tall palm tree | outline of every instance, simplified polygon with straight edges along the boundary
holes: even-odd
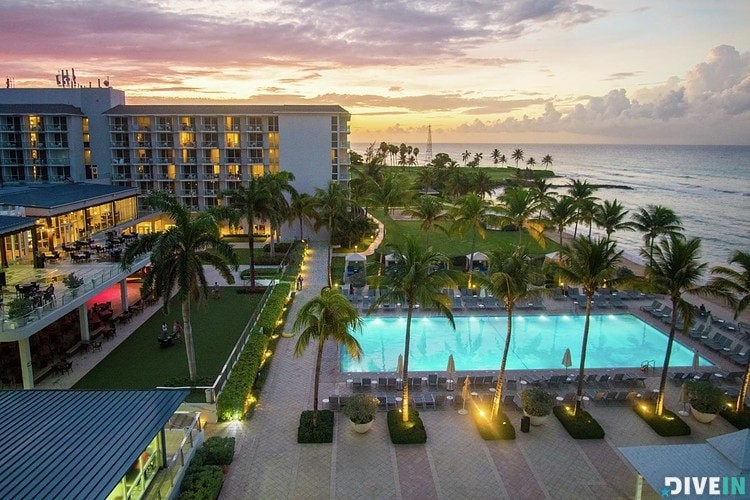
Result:
[[[575,219],[576,211],[574,200],[570,196],[563,195],[551,198],[547,205],[546,216],[547,222],[553,226],[559,235],[559,245],[562,246],[563,242],[563,234],[565,227],[572,223]]]
[[[273,193],[270,185],[259,177],[251,176],[247,187],[241,186],[229,191],[225,191],[222,195],[230,197],[229,203],[211,210],[219,219],[228,220],[230,224],[238,225],[243,218],[248,222],[248,236],[250,277],[251,287],[256,287],[255,264],[254,237],[253,231],[257,220],[269,214],[274,205]]]
[[[472,165],[475,167],[479,166],[480,163],[483,157],[483,153],[481,152],[479,152],[474,154],[474,157],[472,161]]]
[[[448,219],[448,215],[445,211],[445,205],[441,199],[433,196],[423,195],[417,198],[416,203],[404,211],[405,214],[422,221],[420,227],[425,233],[426,244],[429,245],[430,230],[434,228],[445,232],[445,228],[439,224]]]
[[[593,239],[582,236],[574,239],[571,246],[564,246],[561,251],[561,258],[559,262],[554,261],[550,264],[563,282],[582,285],[586,300],[584,329],[582,342],[575,412],[576,417],[580,414],[583,394],[583,385],[592,300],[594,294],[605,282],[615,283],[616,267],[620,260],[623,252],[616,249],[616,242],[606,239]]]
[[[587,224],[589,229],[588,232],[588,237],[591,238],[594,221],[597,212],[598,206],[594,198],[587,199],[581,200],[578,211],[578,220],[583,223]]]
[[[497,165],[499,162],[501,154],[501,151],[497,148],[493,149],[493,150],[491,154],[491,159],[493,160],[493,164]]]
[[[644,233],[644,243],[649,247],[648,256],[650,265],[653,261],[653,256],[656,240],[659,236],[664,235],[679,234],[682,230],[682,225],[679,216],[671,209],[661,205],[648,204],[646,208],[641,208],[637,213],[633,214],[634,228]]]
[[[125,270],[138,258],[150,254],[152,267],[143,286],[154,290],[155,296],[163,301],[163,310],[168,313],[171,296],[176,289],[176,297],[181,306],[183,333],[187,356],[189,376],[193,382],[198,378],[191,319],[191,302],[198,304],[208,297],[209,287],[203,265],[212,266],[229,283],[235,283],[230,267],[237,268],[237,258],[232,246],[221,239],[217,220],[211,213],[205,212],[194,215],[174,197],[160,192],[151,192],[145,200],[150,207],[164,212],[175,224],[165,231],[144,235],[127,246],[123,255],[122,266]]]
[[[311,341],[317,340],[313,403],[312,426],[317,427],[320,371],[324,344],[329,339],[345,347],[352,358],[360,360],[363,353],[361,346],[351,332],[361,329],[361,320],[357,309],[340,293],[330,287],[326,287],[321,290],[320,295],[310,300],[303,305],[298,314],[293,326],[293,332],[301,332],[295,347],[294,356],[298,357],[302,355]]]
[[[498,186],[498,182],[492,179],[492,177],[483,170],[477,170],[470,178],[473,192],[483,197],[491,195]]]
[[[498,219],[494,214],[494,208],[491,202],[485,200],[474,194],[467,194],[457,200],[455,204],[449,211],[449,215],[453,222],[449,232],[456,232],[463,237],[466,233],[471,232],[471,257],[475,253],[476,245],[476,237],[480,236],[483,240],[486,236],[486,225],[488,221]],[[469,271],[473,271],[473,258],[469,258]]]
[[[706,287],[710,294],[719,296],[726,299],[733,310],[735,321],[750,305],[750,253],[741,251],[735,251],[729,263],[735,267],[716,266],[711,269],[712,277]],[[738,413],[744,411],[745,401],[750,383],[750,360],[745,368],[745,373],[735,409]]]
[[[299,227],[299,239],[304,240],[303,231],[303,225],[307,225],[309,227],[313,227],[315,218],[317,214],[315,210],[315,201],[313,197],[306,193],[297,193],[292,195],[289,213],[290,219],[298,221]]]
[[[542,246],[546,246],[542,233],[544,229],[543,223],[538,219],[533,218],[539,205],[534,194],[529,189],[508,187],[504,191],[498,198],[499,203],[496,208],[497,214],[503,224],[512,224],[519,233],[519,245],[521,241],[522,228],[526,229],[529,235]]]
[[[523,150],[519,148],[520,149],[515,149],[511,155],[511,158],[515,160],[516,164],[516,168],[518,168],[518,163],[524,159],[524,152]]]
[[[581,181],[574,178],[568,186],[568,193],[572,198],[576,208],[576,212],[574,234],[574,239],[577,235],[577,229],[581,211],[582,205],[589,200],[593,200],[597,199],[593,195],[595,188],[585,180]]]
[[[409,394],[408,373],[411,325],[414,308],[418,306],[432,308],[449,320],[453,328],[455,328],[449,297],[441,292],[442,288],[452,287],[454,283],[451,272],[447,270],[449,258],[429,247],[425,247],[415,238],[408,236],[403,243],[391,246],[394,260],[384,271],[384,281],[385,291],[373,304],[369,310],[373,310],[385,302],[406,304],[407,311],[402,380],[403,380],[402,418],[405,423],[409,420]]]
[[[430,189],[435,189],[438,183],[438,171],[436,167],[430,167],[426,166],[417,170],[415,182],[415,187],[423,191],[426,191]]]
[[[663,411],[666,382],[672,348],[676,331],[677,319],[682,316],[685,325],[689,325],[692,319],[692,306],[682,298],[684,293],[692,293],[700,291],[698,283],[706,267],[706,263],[699,263],[701,239],[693,238],[688,240],[681,235],[674,233],[661,240],[659,244],[655,246],[653,258],[645,270],[644,278],[653,288],[658,293],[669,295],[672,305],[671,322],[668,342],[661,374],[658,398],[656,404],[655,411],[656,415],[661,416]]]
[[[539,207],[539,219],[541,219],[544,208],[546,208],[551,199],[555,193],[551,191],[552,187],[544,177],[538,177],[534,179],[530,188]]]
[[[505,342],[499,370],[495,393],[492,401],[491,416],[494,420],[498,415],[503,392],[507,358],[509,352],[512,332],[512,320],[514,308],[516,303],[533,295],[532,286],[533,278],[538,274],[532,265],[532,259],[524,247],[518,246],[510,251],[495,251],[490,256],[490,265],[491,273],[488,277],[478,272],[474,277],[477,282],[494,296],[502,299],[507,315],[507,326]]]
[[[498,160],[501,165],[503,165],[507,164],[507,159],[505,155],[504,154],[500,156],[499,160]]]
[[[471,159],[471,153],[469,150],[465,150],[462,154],[462,159],[464,163],[465,167],[467,163],[468,161],[470,157]]]
[[[531,157],[527,160],[526,165],[527,163],[527,168],[533,168],[536,164],[536,160],[532,157]]]
[[[317,215],[314,229],[317,230],[325,226],[329,232],[329,243],[327,247],[328,283],[329,287],[333,284],[331,272],[331,252],[332,240],[335,228],[335,221],[337,217],[341,217],[345,215],[349,207],[349,202],[347,193],[343,186],[337,181],[330,181],[326,190],[320,188],[316,188],[314,196],[314,204],[317,211]]]
[[[270,253],[272,257],[275,255],[275,244],[279,236],[279,228],[282,222],[288,220],[290,215],[290,210],[289,199],[294,195],[298,193],[291,183],[295,178],[293,173],[285,171],[279,171],[279,172],[262,176],[259,180],[263,183],[267,184],[272,197],[272,202],[260,213],[270,222],[271,230]]]
[[[393,208],[403,206],[407,204],[412,195],[412,191],[405,178],[401,175],[391,173],[383,176],[381,182],[371,182],[369,188],[370,195],[369,200],[373,206],[382,209],[386,217],[390,217]]]
[[[633,222],[625,220],[630,212],[616,199],[612,201],[604,200],[603,203],[597,206],[594,217],[594,222],[599,228],[604,228],[608,238],[611,238],[612,233],[618,230],[634,231],[635,229]]]
[[[553,158],[548,154],[542,158],[541,163],[545,168],[546,171],[553,163]]]

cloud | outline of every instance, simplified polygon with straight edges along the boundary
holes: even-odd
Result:
[[[636,71],[632,72],[620,72],[611,74],[604,80],[619,80],[629,78],[635,76],[636,76],[642,73],[641,71]]]

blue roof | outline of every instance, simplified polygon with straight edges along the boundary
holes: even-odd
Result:
[[[150,442],[165,425],[187,395],[186,390],[117,391],[28,390],[24,391],[0,391],[0,456],[4,460],[0,471],[0,498],[105,498],[116,486]]]
[[[33,228],[36,222],[36,218],[30,217],[21,217],[0,215],[0,234],[8,234],[24,230]]]
[[[75,183],[71,184],[50,184],[30,185],[22,190],[15,190],[6,194],[0,192],[0,204],[7,205],[51,209],[65,206],[70,204],[83,202],[103,197],[109,197],[109,201],[125,198],[129,196],[136,196],[137,191],[135,187],[85,183]]]

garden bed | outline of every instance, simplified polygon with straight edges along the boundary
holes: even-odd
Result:
[[[426,442],[427,438],[425,428],[417,410],[409,410],[409,419],[406,423],[402,421],[402,413],[397,409],[388,411],[387,420],[390,437],[393,444],[421,444]]]
[[[746,407],[745,412],[737,413],[734,412],[729,409],[725,409],[720,412],[720,415],[731,424],[740,430],[750,428],[750,412],[748,412]]]
[[[317,416],[317,426],[312,428],[312,411],[308,410],[301,413],[300,417],[300,421],[298,429],[297,442],[306,444],[309,443],[331,443],[333,439],[334,419],[334,413],[330,410],[319,410]]]
[[[598,422],[587,412],[582,410],[576,416],[573,412],[574,407],[565,405],[561,405],[553,407],[553,413],[570,435],[572,437],[576,439],[603,439],[605,436],[605,432]]]
[[[633,406],[635,413],[641,417],[658,435],[666,437],[683,436],[692,434],[690,426],[686,423],[677,415],[669,410],[664,409],[661,417],[657,416],[654,411],[655,407],[653,403],[640,402]]]
[[[491,419],[491,409],[489,405],[477,405],[472,412],[472,418],[481,436],[484,440],[514,440],[516,437],[516,432],[514,427],[510,420],[504,412],[500,411],[496,418]]]

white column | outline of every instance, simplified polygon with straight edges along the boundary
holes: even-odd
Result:
[[[643,480],[643,476],[639,474],[637,476],[636,490],[634,498],[634,500],[641,500],[642,496]]]
[[[34,385],[34,377],[31,357],[30,344],[28,337],[18,340],[22,376],[24,389],[33,389]]]
[[[90,337],[88,319],[86,302],[78,307],[79,318],[80,322],[80,327],[81,341],[86,342],[90,341]]]
[[[127,288],[127,283],[125,278],[120,283],[121,304],[123,312],[127,311],[129,307]]]

